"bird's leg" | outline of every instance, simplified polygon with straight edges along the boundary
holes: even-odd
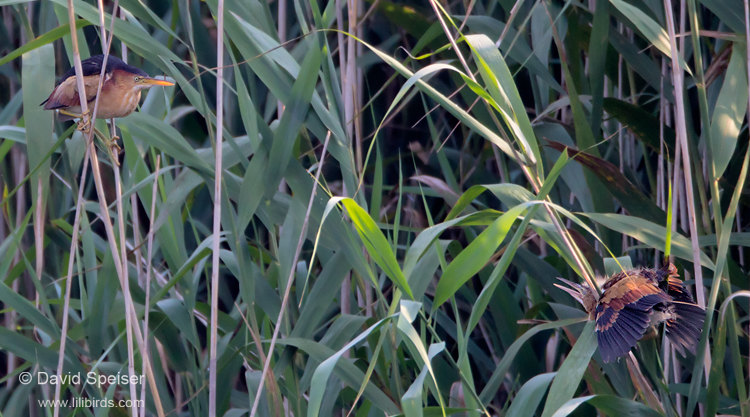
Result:
[[[70,117],[82,119],[78,123],[77,130],[78,130],[84,133],[89,133],[92,125],[90,120],[90,116],[91,112],[88,110],[80,114],[67,111],[63,109],[58,109],[59,113]]]
[[[94,131],[96,137],[101,144],[100,149],[104,148],[113,164],[119,167],[119,161],[117,157],[117,152],[120,148],[115,144],[113,148],[112,143],[109,137],[101,132],[95,128]]]
[[[115,118],[110,119],[111,129],[111,134],[109,142],[106,144],[109,149],[109,156],[117,156],[121,150],[117,142],[120,138],[116,134],[116,129]],[[114,158],[115,163],[119,165],[117,158]]]
[[[110,118],[111,132],[111,140],[114,142],[120,139],[120,137],[116,135],[116,129],[115,120],[113,117],[111,120]]]

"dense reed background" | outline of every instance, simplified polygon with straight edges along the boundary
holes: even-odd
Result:
[[[436,416],[567,416],[750,415],[748,396],[748,250],[748,85],[748,0],[397,0],[118,0],[0,0],[0,172],[3,188],[0,234],[0,298],[4,323],[0,330],[0,410],[3,416],[81,415]],[[559,276],[581,283],[628,267],[657,267],[670,256],[708,314],[698,351],[680,357],[659,332],[641,341],[631,356],[611,364],[602,363],[592,326],[576,301],[553,285]],[[137,113],[116,121],[123,151],[117,162],[91,148],[82,133],[39,106],[75,59],[106,52],[112,27],[111,53],[150,73],[175,79],[176,87],[149,89]],[[43,384],[43,375],[89,374],[146,376],[147,385]],[[54,407],[38,401],[58,399],[145,399],[144,406]],[[30,384],[20,383],[25,371],[34,376]],[[77,47],[71,39],[71,23],[77,28]]]

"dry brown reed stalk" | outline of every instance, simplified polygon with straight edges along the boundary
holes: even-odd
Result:
[[[649,407],[662,413],[664,413],[664,408],[651,385],[643,374],[637,360],[631,350],[626,358],[627,367],[632,380],[637,390],[649,406]]]
[[[216,122],[215,169],[214,199],[212,257],[211,296],[210,340],[209,355],[209,417],[216,417],[217,358],[218,326],[218,303],[220,255],[221,211],[222,190],[221,186],[222,180],[222,147],[223,125],[223,95],[224,87],[223,82],[224,62],[224,0],[218,0],[217,33],[217,47]]]
[[[151,273],[152,269],[151,264],[153,253],[154,226],[156,202],[158,194],[158,182],[160,166],[160,155],[158,155],[156,161],[154,173],[155,175],[152,191],[152,197],[149,220],[149,231],[147,237],[146,279],[144,284],[146,295],[145,302],[146,310],[144,314],[143,332],[144,338],[144,350],[141,352],[142,356],[150,356],[148,333],[149,317],[148,307],[150,303],[150,289]],[[141,403],[140,417],[145,417],[145,401]],[[147,382],[142,386],[141,399],[145,399],[145,393]],[[144,361],[142,370],[142,374],[146,374],[145,363]],[[133,208],[134,212],[137,210]]]
[[[113,168],[115,183],[116,198],[120,244],[121,268],[121,283],[124,295],[123,295],[126,305],[126,310],[135,311],[130,290],[130,286],[128,274],[128,265],[126,245],[126,237],[125,220],[126,213],[122,201],[122,183],[119,168],[113,163]],[[128,347],[128,372],[131,377],[136,376],[135,371],[135,358],[133,348],[132,331],[126,332]],[[131,399],[135,401],[131,409],[131,413],[133,417],[138,417],[137,396],[136,384],[129,384]],[[126,313],[126,328],[138,328],[138,318]]]
[[[287,0],[279,0],[277,13],[278,19],[278,32],[279,44],[284,44],[287,40]],[[277,104],[277,116],[280,120],[284,110],[284,105],[282,101],[278,99]],[[223,63],[218,63],[217,66],[223,66]]]
[[[130,203],[132,223],[133,243],[133,254],[135,259],[136,269],[136,278],[139,285],[142,285],[143,281],[141,278],[143,269],[143,265],[140,246],[141,246],[140,225],[140,220],[137,207],[138,205],[137,192],[130,195]],[[141,385],[141,392],[139,398],[144,399],[146,384]],[[140,412],[138,413],[145,411],[145,402],[142,402],[139,408]],[[148,341],[147,331],[145,326],[143,332],[145,341]],[[123,262],[127,265],[127,256],[125,256]],[[148,298],[143,305],[148,306]],[[148,317],[148,313],[144,310],[145,317]],[[115,133],[113,127],[113,137]],[[145,374],[142,370],[141,375]],[[146,354],[146,352],[142,352],[142,354]],[[123,243],[123,249],[125,246]]]
[[[251,412],[249,417],[254,417],[256,414],[266,375],[268,372],[273,353],[280,329],[282,325],[282,319],[288,303],[293,278],[296,270],[295,266],[299,259],[300,254],[306,235],[312,207],[317,190],[326,154],[329,141],[332,133],[328,131],[324,144],[321,156],[307,209],[301,230],[300,235],[291,266],[289,275],[287,279],[284,295],[277,319],[276,324],[269,348],[267,358],[266,358]]]
[[[694,275],[697,301],[700,306],[705,308],[705,301],[699,243],[698,239],[697,222],[694,204],[695,202],[693,190],[692,173],[689,150],[687,139],[687,128],[683,87],[683,72],[679,62],[679,53],[676,42],[672,4],[672,0],[665,0],[667,31],[670,43],[672,66],[672,79],[674,88],[676,105],[676,121],[675,126],[677,137],[677,145],[681,150],[685,189],[685,197],[692,248],[694,267]],[[711,365],[711,357],[706,350],[704,358],[705,376],[707,382]],[[675,170],[680,162],[675,157]]]
[[[745,28],[746,34],[746,40],[750,40],[750,0],[743,0],[744,8]],[[748,78],[748,82],[750,83],[750,41],[745,41],[746,49],[746,66]],[[740,231],[740,210],[737,210],[736,218],[738,231]],[[740,256],[739,258],[741,263],[744,264],[744,260],[742,248],[740,248]],[[748,115],[750,118],[750,95],[748,98]],[[749,362],[750,360],[750,353],[749,355]]]
[[[81,184],[79,188],[78,200],[76,204],[76,209],[68,269],[61,335],[57,371],[58,376],[62,375],[65,353],[66,340],[67,338],[68,312],[70,301],[70,291],[72,283],[72,270],[75,253],[77,247],[78,233],[80,226],[80,222],[82,195],[84,188],[88,165],[85,163],[89,158],[85,158],[84,163]],[[82,72],[82,68],[78,43],[77,33],[75,23],[75,14],[72,0],[68,0],[68,15],[70,24],[73,49],[74,62],[81,106],[82,116],[84,123],[91,120],[87,115],[88,109]],[[60,384],[56,384],[55,389],[55,404],[53,412],[54,417],[59,417],[59,403],[61,392],[61,388]],[[90,148],[87,148],[86,156],[89,156]]]
[[[70,306],[70,294],[72,285],[73,273],[78,243],[78,235],[80,228],[80,222],[82,210],[83,194],[85,187],[85,182],[88,171],[88,154],[89,150],[88,147],[83,162],[83,169],[79,186],[74,222],[71,238],[71,244],[69,254],[66,284],[64,298],[63,317],[61,333],[60,346],[57,369],[57,377],[62,376],[67,336],[68,320],[69,315],[67,313]],[[55,384],[55,405],[53,413],[54,417],[59,417],[59,401],[61,393],[61,384]]]
[[[705,300],[702,277],[697,227],[697,221],[695,212],[692,173],[689,150],[687,140],[687,130],[684,101],[683,80],[684,75],[679,63],[679,52],[676,45],[672,0],[666,0],[665,5],[668,35],[670,39],[672,66],[672,80],[674,85],[677,117],[676,126],[678,144],[682,149],[682,161],[688,213],[689,226],[691,237],[694,266],[694,277],[696,281],[696,293],[699,305],[705,308]],[[681,161],[675,161],[676,165]]]
[[[36,258],[35,267],[36,278],[41,281],[44,257],[44,228],[45,208],[42,180],[39,175],[37,185],[37,203],[35,214],[34,229]],[[36,292],[35,301],[36,308],[39,308],[39,302],[40,298],[38,292]]]
[[[124,274],[121,260],[118,254],[114,233],[105,197],[95,146],[92,140],[93,130],[93,125],[87,136],[87,151],[91,165],[100,207],[101,215],[103,219],[108,243],[113,255],[113,261],[122,287],[126,288],[123,282],[127,278]],[[82,67],[78,45],[77,34],[75,30],[75,10],[72,0],[68,0],[68,15],[71,28],[71,36],[73,48],[74,67],[77,81],[83,122],[93,123],[95,119],[99,95],[95,101],[93,114],[89,115],[82,75]],[[139,327],[131,325],[138,321],[132,304],[132,300],[129,293],[123,291],[123,296],[125,300],[127,330],[132,332],[141,351],[143,346],[143,340]],[[147,371],[146,376],[150,385],[154,403],[159,416],[163,417],[164,413],[156,386],[152,368],[148,356],[143,356]],[[102,67],[103,72],[106,68],[106,62],[112,38],[110,35],[105,51],[104,65]],[[103,26],[104,19],[103,9],[99,8],[102,34],[106,33]],[[103,74],[100,74],[100,80],[97,91],[100,92],[102,87]],[[111,23],[111,34],[114,26],[114,18]],[[115,0],[115,11],[118,5],[118,0]]]
[[[119,5],[119,0],[115,0],[109,29],[110,35],[108,39],[106,34],[103,0],[98,0],[98,9],[100,21],[101,43],[106,45],[102,67],[97,88],[97,93],[91,118],[91,129],[87,139],[92,147],[93,145],[92,137],[102,89],[113,36],[114,24]],[[122,287],[126,310],[134,308],[129,288],[129,281],[127,275],[127,261],[125,244],[124,211],[122,205],[122,194],[117,161],[113,160],[112,165],[115,176],[117,205],[119,222],[121,261],[121,269],[119,275]],[[126,311],[126,333],[128,364],[128,373],[131,378],[135,376],[133,338],[132,329],[136,324]],[[129,384],[130,397],[137,403],[137,392],[134,384]],[[134,404],[131,408],[131,417],[137,417],[137,408]],[[100,175],[98,163],[92,170],[95,176]],[[113,258],[118,258],[114,244],[112,251]],[[113,136],[116,128],[113,118],[111,127]],[[100,192],[100,204],[105,199],[104,194]],[[95,151],[91,150],[90,155],[95,155]]]

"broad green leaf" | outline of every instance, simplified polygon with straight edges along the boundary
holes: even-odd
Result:
[[[615,231],[628,235],[642,242],[655,249],[663,251],[666,243],[667,231],[665,227],[659,225],[640,218],[612,213],[582,213],[582,215],[590,218],[596,222]],[[673,234],[672,239],[672,254],[688,261],[692,261],[693,257],[691,244],[689,239],[679,234]],[[701,252],[701,264],[705,267],[713,270],[715,266],[711,260],[705,253]]]
[[[549,386],[556,374],[555,372],[538,375],[532,378],[523,385],[511,402],[511,404],[506,414],[506,417],[524,417],[534,415]]]
[[[481,123],[467,112],[460,106],[451,101],[450,99],[428,84],[420,80],[416,83],[417,87],[441,105],[444,109],[452,114],[468,127],[495,144],[502,150],[507,153],[508,144],[491,129]],[[403,76],[409,78],[413,77],[414,73],[389,55],[384,53],[376,48],[360,40],[363,44],[379,57]],[[513,156],[512,152],[508,155]]]
[[[409,417],[422,415],[422,388],[426,375],[429,374],[431,378],[431,382],[430,387],[438,401],[439,405],[445,406],[441,395],[438,388],[436,376],[431,362],[434,357],[445,349],[445,342],[430,345],[429,352],[426,350],[420,337],[414,328],[412,324],[422,306],[422,303],[405,300],[400,301],[400,314],[397,321],[397,327],[401,333],[405,338],[408,348],[415,357],[417,363],[421,363],[423,368],[420,374],[408,390],[402,397],[402,402],[405,413]]]
[[[405,277],[389,245],[387,240],[379,228],[366,211],[357,204],[354,200],[346,198],[338,200],[344,205],[364,244],[373,261],[387,274],[400,289],[412,299],[414,299],[413,294]],[[332,203],[338,199],[332,199]]]
[[[475,274],[485,266],[498,247],[502,243],[513,224],[522,213],[534,203],[524,203],[512,208],[496,220],[486,229],[450,263],[444,272],[437,286],[433,303],[433,309],[437,308],[448,299]]]
[[[7,139],[19,143],[26,144],[26,129],[21,127],[11,126],[0,126],[0,138]]]
[[[140,112],[135,112],[119,122],[126,126],[132,134],[148,144],[164,151],[164,152],[201,173],[209,174],[213,172],[213,168],[201,158],[176,129],[150,115]]]
[[[702,0],[699,2],[703,5],[718,17],[722,23],[727,25],[734,33],[745,33],[744,12],[742,2],[737,0]]]
[[[735,151],[737,141],[748,105],[748,92],[747,71],[745,57],[745,46],[741,43],[734,43],[731,58],[727,69],[724,75],[724,81],[717,99],[711,123],[711,138],[713,142],[711,147],[716,179],[721,178],[729,163]]]
[[[564,406],[573,397],[584,374],[588,366],[591,357],[597,348],[595,329],[595,324],[593,321],[587,323],[571,351],[559,369],[551,387],[544,409],[542,416],[547,417],[551,416]]]
[[[668,57],[672,56],[669,38],[666,32],[660,25],[641,10],[634,6],[622,0],[609,0],[613,5],[634,24],[639,31],[645,36],[647,40]],[[679,63],[682,68],[690,74],[693,74],[680,56]]]
[[[329,377],[336,367],[337,363],[344,353],[366,338],[371,333],[375,330],[379,329],[383,324],[388,323],[392,320],[393,316],[380,320],[359,335],[337,352],[325,359],[316,369],[312,379],[310,397],[308,405],[308,417],[318,417],[323,395]],[[284,340],[284,344],[289,344],[296,346],[312,355],[313,353],[310,348],[304,347],[308,344],[313,342],[305,339],[296,339],[289,338]],[[356,384],[351,384],[350,380],[348,383],[352,386],[360,386],[361,380]],[[365,390],[365,396],[367,396],[367,390]],[[299,340],[299,344],[294,342]]]
[[[443,232],[449,228],[457,226],[480,225],[487,226],[496,220],[503,213],[493,210],[486,210],[474,213],[461,217],[452,219],[423,230],[414,241],[407,252],[403,265],[404,276],[410,277],[419,260],[428,248],[430,248],[433,242]],[[483,185],[479,187],[486,189]]]
[[[470,35],[465,38],[479,64],[479,70],[491,96],[504,112],[504,117],[516,123],[519,129],[512,129],[526,153],[530,158],[531,163],[539,162],[541,156],[538,148],[538,144],[527,113],[526,108],[520,96],[512,75],[505,61],[495,45],[486,35]]]
[[[565,417],[569,415],[579,407],[582,403],[588,403],[607,415],[615,417],[659,417],[663,415],[643,404],[628,399],[607,395],[593,395],[571,399],[561,407],[552,417]]]
[[[696,350],[696,357],[703,357],[706,353],[713,316],[718,296],[720,283],[724,282],[725,274],[724,270],[727,262],[727,254],[729,246],[729,239],[739,204],[741,191],[744,187],[750,165],[750,147],[746,151],[740,175],[727,212],[721,224],[721,231],[717,253],[717,261],[712,282],[711,290],[706,305],[706,317],[698,346]],[[693,412],[697,404],[700,386],[704,370],[703,364],[696,360],[693,369],[687,411]]]
[[[570,158],[580,163],[587,168],[587,172],[593,173],[596,177],[630,214],[660,224],[666,224],[666,214],[624,176],[615,165],[603,159],[591,154],[576,151],[558,142],[550,141],[549,146],[562,152],[567,152]]]
[[[502,359],[493,372],[491,377],[487,382],[487,384],[480,395],[480,399],[485,406],[494,398],[508,371],[520,349],[529,339],[541,331],[556,329],[561,327],[570,326],[586,320],[585,318],[572,318],[538,325],[528,330],[514,342],[506,351]]]
[[[609,276],[611,276],[624,270],[622,269],[629,270],[633,269],[633,265],[630,256],[622,256],[624,257],[612,258],[604,258],[605,273]]]
[[[40,184],[42,196],[48,196],[50,169],[50,159],[44,155],[53,149],[55,140],[52,133],[54,112],[43,109],[39,104],[47,98],[55,85],[54,48],[50,45],[43,45],[23,55],[23,89],[24,117],[26,125],[26,141],[28,148],[29,166],[40,166],[39,171],[31,177],[30,186],[32,201],[36,202],[39,196],[38,187]],[[35,221],[41,221],[35,217]]]
[[[40,36],[33,40],[26,43],[12,52],[9,53],[0,60],[0,67],[25,53],[41,47],[41,46],[46,45],[66,35],[70,35],[70,24],[65,24],[54,29]],[[92,23],[79,18],[75,23],[77,29],[81,29],[91,24]],[[0,5],[2,5],[2,0],[0,0]]]
[[[605,71],[609,42],[609,30],[611,26],[610,19],[609,0],[596,0],[594,4],[595,10],[592,25],[591,36],[589,42],[589,64],[588,75],[592,98],[591,123],[591,127],[593,131],[597,132],[602,123],[603,113],[603,104],[605,84]]]
[[[150,61],[164,70],[167,70],[160,61],[155,58],[159,57],[177,62],[182,60],[164,45],[144,31],[127,22],[120,19],[115,19],[114,28],[115,37],[126,43],[129,48]],[[74,0],[75,13],[95,25],[99,26],[99,14],[97,8],[81,0]],[[63,7],[67,8],[67,0],[50,0]],[[105,27],[110,28],[111,16],[105,12]]]
[[[501,111],[493,99],[488,94],[484,93],[483,88],[454,66],[441,63],[435,63],[419,70],[413,74],[409,74],[408,78],[395,97],[383,118],[385,122],[389,113],[396,108],[397,104],[406,94],[414,84],[421,87],[431,89],[424,79],[432,76],[437,72],[441,70],[449,70],[458,73],[474,92],[481,96],[492,104],[496,106],[497,110]],[[486,136],[490,140],[504,152],[511,157],[515,157],[514,150],[507,142],[496,135],[492,134]],[[447,98],[444,105],[453,104]],[[471,117],[467,113],[466,117]],[[487,127],[480,126],[484,129]],[[378,128],[382,127],[382,123]],[[387,61],[390,65],[392,63]]]
[[[273,142],[269,156],[267,171],[265,177],[267,198],[272,196],[287,167],[289,160],[293,153],[293,148],[302,127],[310,106],[310,101],[317,82],[321,59],[321,54],[315,38],[310,38],[309,49],[301,66],[300,74],[293,86],[278,128],[275,133]]]
[[[539,78],[555,90],[564,94],[564,90],[549,71],[547,67],[535,53],[522,35],[521,37],[516,28],[511,25],[507,30],[505,37],[499,46],[499,48],[510,62],[515,61],[528,69],[531,73]],[[461,16],[455,16],[455,20],[464,20],[469,28],[476,33],[481,33],[487,36],[491,39],[499,39],[506,27],[505,23],[486,15],[475,15],[467,17]],[[551,32],[548,18],[545,12],[544,16],[546,23],[546,35],[551,36]],[[535,9],[536,11],[543,10],[542,6]]]
[[[505,251],[496,265],[473,306],[472,305],[471,313],[466,329],[468,333],[472,332],[478,324],[481,317],[489,305],[491,299],[500,281],[514,259],[517,251],[521,245],[521,240],[526,233],[528,227],[541,205],[535,204],[529,210],[527,214],[515,232]],[[556,180],[568,161],[566,154],[561,154],[545,181],[543,186],[536,198],[537,202],[542,201],[547,198],[548,194],[553,188]],[[498,186],[488,187],[493,193],[497,192]],[[535,200],[529,200],[530,203]]]
[[[406,392],[402,397],[402,405],[406,417],[424,417],[424,411],[422,405],[422,392],[424,380],[427,374],[432,372],[428,367],[430,363],[426,363],[420,373]],[[440,342],[442,343],[430,345],[428,357],[430,361],[439,353],[443,351],[445,347],[445,342]]]

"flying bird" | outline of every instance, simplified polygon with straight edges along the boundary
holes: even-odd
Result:
[[[696,304],[690,293],[686,290],[675,266],[670,263],[657,270],[644,268],[625,271],[615,274],[602,285],[602,294],[597,301],[594,291],[590,287],[559,278],[571,288],[555,284],[559,288],[565,291],[578,301],[595,321],[598,347],[604,362],[611,362],[627,354],[643,336],[648,329],[664,323],[667,336],[681,354],[685,357],[685,349],[692,350],[700,338],[705,316],[705,310]]]

